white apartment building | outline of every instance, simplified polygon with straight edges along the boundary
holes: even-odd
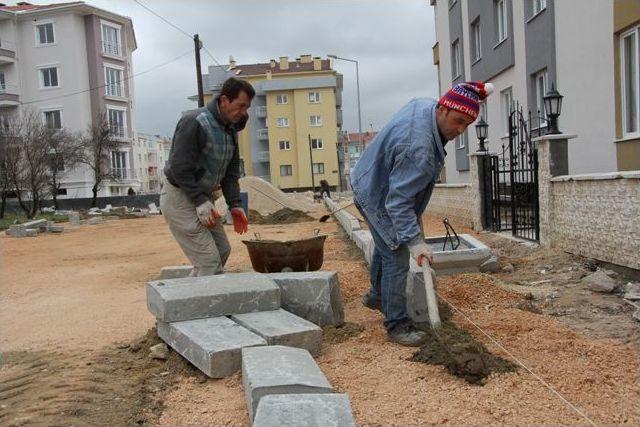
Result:
[[[640,170],[640,72],[640,0],[429,0],[435,11],[436,43],[433,48],[434,63],[438,68],[440,95],[458,82],[479,80],[493,82],[495,90],[482,107],[481,113],[489,125],[488,149],[492,152],[500,151],[503,143],[508,146],[508,116],[511,103],[516,102],[534,115],[529,127],[538,128],[537,112],[544,116],[543,97],[552,85],[564,96],[559,123],[560,131],[578,136],[569,141],[569,174],[609,172],[620,170]],[[472,125],[463,135],[447,145],[448,154],[445,164],[446,183],[470,182],[468,154],[476,151],[478,146],[475,130]]]
[[[138,133],[133,148],[133,158],[137,176],[140,182],[140,187],[134,190],[140,194],[156,194],[160,192],[163,170],[169,155],[171,145],[171,141],[167,138],[159,135],[154,135],[142,133]]]
[[[111,153],[110,166],[116,179],[103,183],[99,196],[106,196],[126,194],[128,189],[140,186],[133,167],[132,143],[135,138],[134,81],[126,77],[132,74],[132,53],[137,47],[131,19],[81,2],[41,5],[20,2],[12,6],[0,5],[0,119],[6,119],[28,109],[34,109],[50,127],[64,128],[74,132],[86,132],[88,128],[103,112],[106,116],[113,134],[122,144],[117,150]],[[64,174],[60,198],[90,197],[93,180],[93,173],[87,167],[77,167]]]

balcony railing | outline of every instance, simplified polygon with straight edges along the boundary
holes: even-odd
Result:
[[[125,168],[112,168],[111,170],[111,174],[115,180],[131,180],[136,179],[136,174],[135,169]]]
[[[123,139],[127,138],[127,134],[126,129],[124,126],[110,126],[109,128],[110,132],[110,136],[113,138],[119,139]]]
[[[259,118],[266,118],[267,116],[267,107],[265,106],[260,106],[256,107],[256,116]]]
[[[122,56],[121,51],[122,53],[121,45],[116,43],[103,42],[102,44],[103,52],[104,53],[117,56]]]
[[[0,106],[14,106],[18,105],[20,101],[18,91],[18,87],[15,85],[0,84]]]
[[[257,152],[255,156],[255,160],[259,162],[269,162],[270,160],[270,158],[269,151],[259,151],[261,152]]]
[[[261,129],[257,130],[257,135],[258,139],[263,140],[268,140],[268,129],[264,128],[266,129]]]

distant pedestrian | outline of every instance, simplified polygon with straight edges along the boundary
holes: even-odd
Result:
[[[326,194],[327,197],[330,198],[330,187],[328,183],[325,179],[322,179],[320,182],[321,191],[320,192],[321,197],[322,197]]]
[[[389,339],[402,345],[419,346],[426,340],[426,334],[416,329],[410,320],[406,308],[406,281],[409,268],[409,256],[414,257],[420,266],[424,262],[431,263],[433,255],[430,246],[426,244],[421,228],[421,217],[426,208],[447,154],[444,149],[446,143],[461,134],[478,116],[479,104],[493,89],[492,85],[479,82],[459,83],[438,100],[424,98],[414,99],[401,109],[377,135],[362,154],[351,175],[355,203],[369,226],[375,246],[371,264],[371,289],[363,298],[364,306],[382,311],[385,317],[385,325]]]

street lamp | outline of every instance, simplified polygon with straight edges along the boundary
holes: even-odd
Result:
[[[362,150],[364,149],[364,145],[362,137],[362,127],[361,112],[360,101],[359,78],[359,73],[358,62],[357,60],[340,57],[333,54],[326,55],[330,58],[338,60],[342,60],[355,63],[356,67],[357,96],[358,116],[358,122],[359,138]]]
[[[480,119],[475,126],[477,138],[479,139],[479,147],[478,152],[486,152],[487,150],[485,146],[485,140],[488,136],[488,129],[489,125],[485,122],[483,117],[480,117]]]
[[[551,89],[543,98],[545,110],[547,115],[549,124],[547,130],[547,134],[559,134],[561,133],[558,127],[557,119],[561,113],[562,103],[563,96],[555,89],[554,84],[552,84]]]

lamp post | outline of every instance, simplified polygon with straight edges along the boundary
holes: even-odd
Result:
[[[486,152],[487,150],[484,144],[488,136],[488,129],[489,125],[485,122],[482,116],[475,126],[477,138],[479,139],[479,147],[478,152]]]
[[[561,112],[563,96],[555,89],[554,84],[552,84],[551,88],[543,98],[545,110],[547,115],[549,124],[547,128],[547,134],[561,134],[560,130],[558,129],[558,125],[557,120]]]
[[[357,60],[340,57],[333,54],[328,54],[327,56],[333,59],[346,61],[350,62],[355,63],[356,67],[356,73],[357,95],[358,119],[359,141],[363,149],[362,128],[361,110],[360,101],[359,78],[359,70],[358,65],[359,65]]]

